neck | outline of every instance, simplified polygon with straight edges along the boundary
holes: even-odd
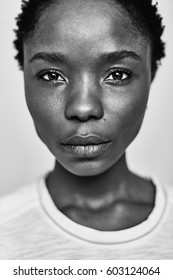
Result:
[[[100,230],[120,230],[132,227],[144,221],[148,216],[152,210],[154,203],[154,188],[151,182],[149,182],[131,173],[127,167],[125,155],[124,154],[114,166],[102,174],[96,176],[86,177],[82,177],[76,176],[70,173],[57,162],[54,169],[47,178],[47,185],[51,196],[55,204],[59,210],[76,223]]]
[[[73,203],[73,206],[88,205],[88,207],[104,206],[105,205],[111,203],[111,200],[122,199],[128,199],[129,186],[129,178],[131,174],[127,167],[125,153],[114,166],[110,169],[106,171],[102,174],[96,176],[86,177],[82,177],[72,174],[65,169],[57,162],[56,162],[54,170],[50,174],[47,179],[47,183],[49,191],[55,203],[59,207],[67,207]]]

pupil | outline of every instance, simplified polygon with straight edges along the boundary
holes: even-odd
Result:
[[[53,80],[57,78],[56,73],[50,73],[49,75],[49,79],[52,80]]]
[[[113,78],[119,80],[121,80],[123,76],[123,74],[119,72],[115,72],[113,75]]]

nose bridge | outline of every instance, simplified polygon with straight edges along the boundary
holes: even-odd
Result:
[[[86,74],[81,75],[80,79],[75,82],[74,94],[74,98],[76,95],[77,99],[77,100],[81,106],[89,106],[90,103],[94,104],[91,101],[91,100],[99,98],[98,89],[97,83],[96,82],[90,73],[88,73]]]
[[[66,117],[69,119],[78,119],[82,121],[86,121],[91,118],[100,119],[103,115],[103,108],[101,98],[101,90],[99,85],[96,79],[89,73],[86,73],[79,75],[74,79],[73,83],[70,87],[70,90],[67,102],[66,111]]]

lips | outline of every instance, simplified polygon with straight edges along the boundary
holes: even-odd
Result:
[[[91,134],[89,135],[83,135],[85,136],[75,135],[70,137],[66,140],[64,144],[67,145],[85,146],[88,145],[96,145],[104,143],[111,142],[98,135]]]
[[[62,145],[65,151],[79,158],[89,158],[97,156],[104,152],[110,145],[111,143],[111,141],[102,137],[98,135],[91,134],[89,135],[75,135],[68,138]]]

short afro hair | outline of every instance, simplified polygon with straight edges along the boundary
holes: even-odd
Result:
[[[110,0],[111,3],[117,4],[127,12],[131,19],[134,25],[139,31],[150,39],[152,44],[152,74],[154,79],[155,74],[157,70],[161,60],[165,55],[165,45],[161,38],[164,30],[164,26],[162,24],[162,19],[158,11],[157,4],[152,4],[152,0]],[[41,16],[45,9],[56,2],[57,3],[61,0],[22,0],[22,10],[16,19],[17,29],[15,30],[16,38],[14,42],[14,45],[17,51],[16,58],[18,62],[21,70],[23,68],[24,63],[23,50],[23,45],[24,41],[32,35]]]

